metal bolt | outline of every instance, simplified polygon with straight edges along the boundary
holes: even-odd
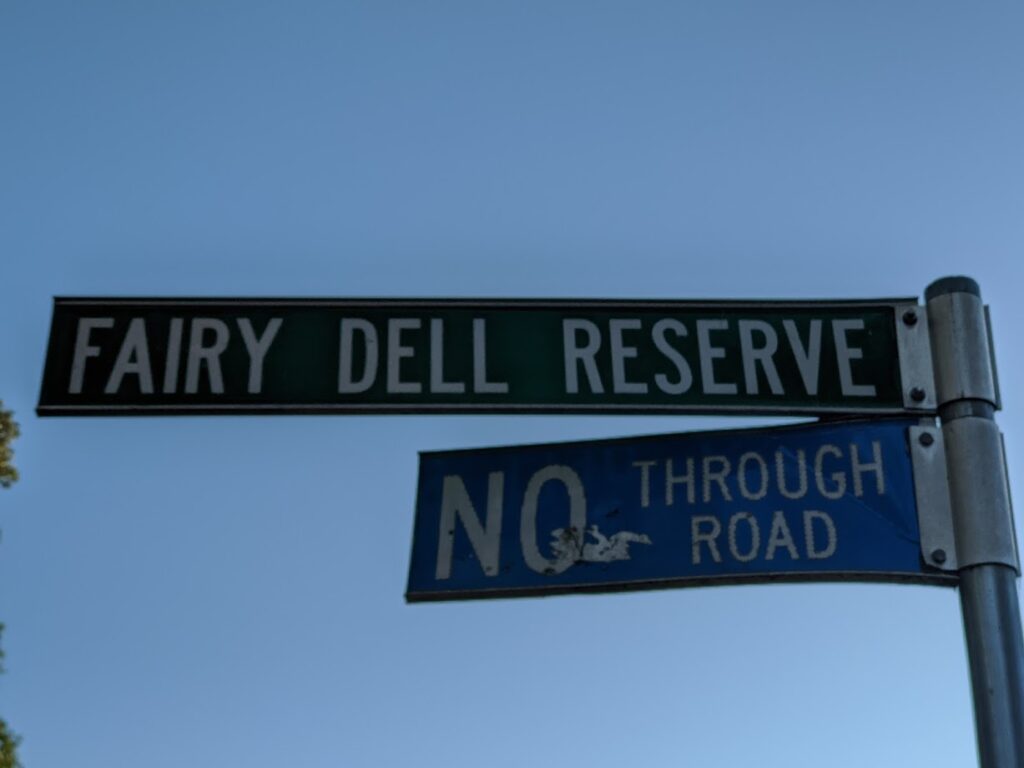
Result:
[[[939,564],[943,564],[946,560],[946,552],[942,549],[936,549],[931,553],[931,557],[934,562]]]
[[[908,326],[912,326],[916,324],[918,319],[917,314],[915,310],[907,310],[902,316],[904,324]]]
[[[919,437],[919,443],[924,447],[931,446],[934,442],[934,438],[932,434],[928,432],[923,432]]]
[[[917,402],[921,402],[925,399],[926,395],[925,391],[920,387],[913,387],[910,392],[910,396],[913,401]]]

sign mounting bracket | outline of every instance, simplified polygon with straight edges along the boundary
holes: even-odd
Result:
[[[920,426],[908,427],[908,439],[911,457],[921,539],[921,552],[924,562],[932,567],[943,571],[956,572],[958,567],[947,474],[945,448],[942,430],[934,425],[925,423]]]

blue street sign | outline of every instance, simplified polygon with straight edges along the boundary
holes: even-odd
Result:
[[[915,420],[883,420],[868,422],[843,422],[743,431],[722,431],[421,454],[417,507],[407,600],[417,601],[635,589],[717,583],[816,579],[954,583],[956,579],[923,563],[907,430]]]

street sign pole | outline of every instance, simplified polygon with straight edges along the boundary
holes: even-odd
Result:
[[[1000,402],[987,314],[976,281],[962,277],[947,277],[930,284],[925,294],[932,347],[937,398],[945,445],[960,583],[960,597],[972,684],[977,740],[981,768],[1019,768],[1024,765],[1024,649],[1017,589],[1019,565],[1001,434],[993,419]]]

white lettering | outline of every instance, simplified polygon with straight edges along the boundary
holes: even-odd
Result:
[[[177,389],[177,383],[180,364],[182,334],[183,328],[183,318],[171,318],[165,364],[163,387],[163,393],[175,393]]]
[[[737,478],[740,492],[743,497],[749,500],[758,500],[767,495],[769,482],[769,469],[764,459],[757,452],[746,452],[740,458],[738,464]],[[748,475],[752,474],[746,467],[752,462],[756,462],[760,476],[760,485],[756,491],[751,491],[748,482]]]
[[[415,348],[411,346],[403,346],[401,342],[401,335],[403,331],[414,330],[421,328],[421,321],[417,318],[389,318],[388,323],[388,337],[386,386],[389,394],[414,394],[422,392],[422,385],[418,382],[402,381],[400,368],[402,359],[414,357]]]
[[[854,490],[856,497],[861,497],[863,493],[863,487],[862,474],[869,471],[875,473],[877,495],[881,496],[885,494],[885,481],[880,443],[876,441],[872,441],[873,462],[861,464],[856,444],[850,443],[850,453]]]
[[[768,323],[760,320],[740,320],[738,324],[746,389],[748,394],[759,394],[759,386],[757,372],[757,363],[761,366],[767,379],[772,394],[777,395],[785,394],[773,359],[778,347],[777,333]],[[764,341],[763,346],[754,347],[754,332],[761,334]]]
[[[474,381],[474,392],[484,394],[504,394],[509,392],[509,386],[507,382],[491,382],[487,380],[486,365],[486,321],[482,318],[473,318],[473,359]]]
[[[624,331],[635,331],[641,329],[641,321],[637,319],[610,319],[609,327],[613,381],[613,391],[617,394],[646,394],[648,390],[648,384],[626,381],[625,360],[638,357],[638,349],[634,346],[626,346],[623,337]]]
[[[491,472],[488,476],[486,522],[482,525],[472,503],[462,478],[456,474],[443,477],[439,536],[435,578],[446,579],[450,578],[456,517],[461,521],[477,558],[485,574],[491,576],[498,574],[503,503],[504,472]]]
[[[96,357],[100,354],[100,347],[90,345],[90,335],[93,329],[101,329],[112,328],[114,324],[114,318],[80,318],[78,323],[68,392],[72,394],[82,393],[87,358]]]
[[[710,335],[712,331],[728,330],[729,322],[723,319],[701,319],[696,322],[702,386],[705,394],[737,394],[738,388],[736,384],[716,382],[714,377],[713,360],[726,357],[726,351],[724,347],[715,347],[711,345]]]
[[[443,370],[444,362],[443,319],[435,318],[430,321],[431,346],[430,351],[430,392],[435,393],[465,393],[465,385],[461,382],[445,382]]]
[[[239,318],[237,321],[245,346],[250,358],[249,374],[247,389],[249,393],[260,393],[262,389],[263,364],[268,350],[283,322],[282,318],[273,318],[269,320],[264,330],[262,337],[257,338],[249,318]]]
[[[129,373],[138,375],[140,392],[144,394],[153,394],[153,384],[145,323],[142,318],[134,318],[130,321],[128,329],[105,388],[105,394],[114,394],[118,392],[124,376]]]
[[[775,457],[777,481],[781,495],[789,499],[800,499],[806,495],[808,488],[806,457],[805,452],[799,448],[796,453],[797,464],[798,486],[797,490],[793,491],[788,488],[786,482],[786,466],[785,457],[792,454],[781,449],[776,451]]]
[[[573,564],[573,559],[564,556],[554,560],[544,557],[538,548],[536,527],[539,496],[544,485],[550,481],[560,482],[566,489],[569,502],[569,531],[577,531],[582,540],[586,526],[586,500],[582,483],[579,477],[570,467],[562,465],[549,465],[536,472],[529,480],[525,491],[521,514],[520,539],[524,560],[531,569],[538,573],[553,574],[561,573]]]
[[[776,549],[780,546],[784,546],[792,560],[800,559],[789,528],[782,511],[778,510],[774,513],[765,556],[765,560],[773,560]]]
[[[596,324],[589,321],[577,319],[565,319],[563,323],[564,362],[567,393],[577,394],[579,390],[577,363],[582,362],[591,392],[599,395],[604,391],[595,360],[595,356],[601,344],[600,332]],[[587,340],[582,347],[577,346],[577,331],[583,331]]]
[[[666,505],[671,506],[674,502],[674,486],[683,483],[686,485],[686,490],[687,502],[691,505],[695,503],[694,458],[687,458],[685,463],[686,467],[685,473],[681,475],[674,475],[673,459],[666,459],[665,491]]]
[[[805,510],[803,514],[806,552],[810,559],[825,559],[832,556],[836,550],[837,544],[837,535],[834,523],[828,514],[814,510]],[[826,533],[826,544],[823,550],[816,546],[814,535],[814,520],[819,520],[825,525]]]
[[[224,390],[220,361],[220,356],[227,346],[229,338],[229,329],[225,322],[212,318],[196,318],[192,321],[186,367],[185,393],[194,394],[198,392],[201,365],[205,363],[211,393],[222,394]],[[214,342],[208,346],[203,345],[203,337],[206,331],[214,331]]]
[[[338,392],[347,394],[364,392],[372,387],[376,378],[379,357],[377,332],[374,326],[367,320],[355,318],[342,318],[340,324],[340,338]],[[358,380],[353,378],[353,368],[355,336],[357,331],[363,338],[364,364],[362,373]]]
[[[841,450],[836,445],[827,444],[820,446],[816,453],[814,463],[815,480],[818,491],[825,497],[829,499],[839,499],[846,493],[846,477],[842,471],[833,472],[830,476],[834,484],[833,488],[826,487],[823,469],[824,455],[829,454],[841,459],[843,455]]]
[[[659,373],[654,376],[655,383],[663,393],[675,395],[682,394],[688,391],[692,385],[693,381],[692,373],[689,365],[680,352],[669,344],[666,337],[668,330],[673,332],[680,337],[687,336],[687,329],[681,322],[671,319],[662,319],[655,323],[652,331],[654,344],[658,350],[674,364],[678,373],[678,381],[672,382],[665,374]]]
[[[822,320],[813,318],[810,322],[810,333],[807,347],[803,347],[795,322],[788,319],[783,321],[783,325],[797,364],[798,369],[806,391],[808,395],[816,395],[818,391],[820,372],[820,361],[822,330]]]
[[[760,545],[760,530],[756,519],[750,512],[738,512],[730,517],[728,528],[728,544],[730,552],[735,559],[741,562],[749,562],[755,558]],[[750,530],[750,548],[746,553],[740,553],[736,538],[737,528],[740,522],[745,522]]]
[[[632,466],[640,469],[641,474],[640,478],[641,488],[640,492],[641,508],[648,508],[650,504],[650,468],[657,463],[654,461],[633,461]]]
[[[694,565],[701,564],[700,543],[706,543],[713,562],[721,563],[721,557],[716,540],[721,533],[721,525],[717,518],[712,516],[696,515],[691,518],[692,560]],[[703,524],[710,524],[710,529],[705,531],[700,530]]]
[[[703,489],[703,501],[707,503],[711,501],[711,481],[717,482],[723,499],[730,502],[732,498],[725,480],[731,470],[731,464],[726,456],[704,456],[702,463]],[[718,469],[713,471],[711,468],[712,464],[718,464]]]
[[[853,383],[851,361],[863,358],[863,352],[861,348],[850,347],[846,335],[851,330],[863,330],[865,322],[861,319],[832,320],[833,332],[837,355],[842,395],[865,397],[873,397],[876,393],[875,385],[858,385]]]

